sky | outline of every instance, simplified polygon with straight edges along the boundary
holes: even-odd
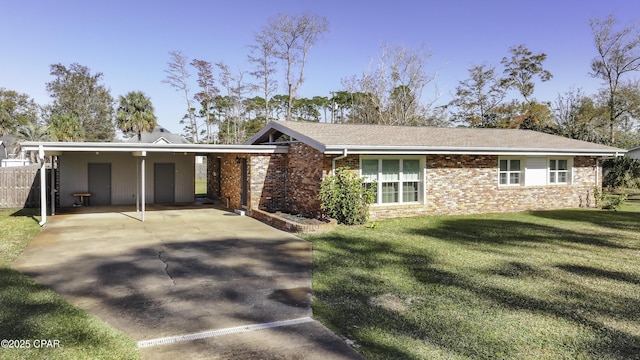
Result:
[[[448,102],[459,82],[468,78],[468,69],[479,64],[498,65],[511,47],[523,44],[535,53],[545,52],[548,57],[544,65],[554,76],[549,82],[537,84],[534,96],[540,101],[550,101],[571,88],[582,88],[586,94],[594,94],[602,83],[589,76],[590,62],[597,55],[588,19],[606,17],[613,14],[622,26],[640,23],[640,1],[634,0],[381,0],[235,0],[231,1],[199,0],[120,0],[98,1],[76,0],[3,0],[0,9],[0,87],[28,94],[43,106],[51,101],[45,84],[52,80],[49,65],[78,63],[104,75],[103,83],[115,98],[130,91],[141,91],[151,98],[160,124],[173,132],[181,133],[183,126],[178,123],[185,111],[184,97],[164,82],[170,51],[180,51],[190,59],[196,58],[214,63],[221,61],[236,69],[251,70],[246,58],[255,35],[278,13],[298,15],[306,11],[328,18],[329,30],[310,52],[305,73],[305,81],[298,92],[301,97],[330,96],[330,92],[343,89],[341,80],[362,73],[379,54],[381,44],[402,45],[412,49],[425,48],[431,55],[427,63],[427,72],[436,75],[436,82],[424,91],[424,96],[440,105]],[[192,89],[196,89],[194,69]],[[279,93],[287,93],[282,86]],[[284,84],[283,75],[278,82]]]

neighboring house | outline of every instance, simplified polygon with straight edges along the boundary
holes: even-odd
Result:
[[[18,151],[15,137],[9,135],[0,136],[0,159],[15,158]]]
[[[125,142],[132,143],[142,143],[165,144],[186,144],[191,143],[180,135],[171,133],[171,132],[159,125],[158,125],[150,132],[142,132],[139,137],[137,134],[128,139],[125,140]]]
[[[241,158],[230,154],[210,155],[209,164],[210,173],[209,190],[210,196],[229,203],[231,207],[275,211],[286,211],[307,216],[317,216],[320,212],[319,194],[320,182],[337,167],[348,166],[377,187],[376,200],[370,211],[374,218],[431,214],[460,214],[583,207],[594,206],[593,189],[601,187],[601,159],[624,154],[626,150],[527,130],[501,129],[411,127],[295,122],[270,122],[246,144],[251,145],[275,145],[288,147],[287,153],[247,155]]]
[[[634,159],[640,159],[640,146],[639,146],[629,149],[625,156],[627,156]]]
[[[7,147],[4,141],[0,140],[0,160],[3,160],[8,158]]]
[[[4,167],[25,166],[31,163],[29,159],[17,155],[25,155],[19,153],[19,148],[16,141],[14,137],[9,135],[5,135],[0,137],[0,167]]]
[[[319,191],[321,181],[337,167],[347,166],[377,187],[376,202],[370,209],[374,218],[428,214],[459,214],[584,207],[594,206],[593,189],[601,187],[602,159],[623,155],[627,150],[526,130],[501,129],[411,127],[272,121],[244,145],[194,144],[157,142],[153,143],[54,143],[26,142],[21,145],[25,151],[37,151],[41,158],[57,158],[59,165],[59,184],[60,206],[67,207],[75,203],[74,193],[91,192],[91,205],[154,203],[192,202],[194,198],[194,168],[196,155],[207,155],[207,191],[209,197],[232,209],[245,209],[249,215],[261,217],[261,211],[283,211],[311,217],[320,215]]]

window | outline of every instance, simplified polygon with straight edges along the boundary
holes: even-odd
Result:
[[[378,180],[378,160],[372,160],[366,159],[368,160],[362,160],[361,170],[363,179],[364,177],[365,187],[369,189],[374,185],[372,184],[377,184]]]
[[[382,174],[381,189],[382,203],[394,203],[399,202],[399,187],[400,165],[400,160],[382,160]]]
[[[361,172],[366,187],[371,188],[375,183],[377,187],[376,203],[380,204],[403,203],[414,203],[420,201],[420,183],[421,175],[420,160],[416,159],[362,159],[361,166]]]
[[[521,185],[521,159],[499,159],[499,185]]]
[[[420,167],[419,160],[403,160],[403,173],[402,171],[403,179],[402,187],[403,189],[403,202],[419,202],[419,189],[420,171]]]
[[[499,186],[527,186],[525,187],[556,185],[561,184],[571,184],[572,178],[573,157],[569,157],[529,156],[516,158],[515,156],[505,156],[499,158]]]
[[[568,160],[564,159],[549,159],[549,184],[564,184],[568,183],[569,174],[568,165]]]

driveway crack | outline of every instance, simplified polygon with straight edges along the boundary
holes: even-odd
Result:
[[[164,270],[168,277],[171,279],[172,285],[176,285],[175,281],[171,275],[168,271],[168,264],[165,259],[162,255],[162,251],[159,251],[158,254],[158,259],[165,264],[164,269]]]

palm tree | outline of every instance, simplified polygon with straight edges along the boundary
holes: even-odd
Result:
[[[26,141],[44,141],[49,140],[49,130],[48,126],[45,126],[34,123],[29,123],[29,124],[21,126],[17,129],[16,136],[18,139]]]
[[[16,131],[16,137],[21,140],[26,141],[45,141],[49,140],[49,130],[48,126],[40,125],[36,123],[29,123],[29,124],[18,127]],[[35,152],[30,152],[29,156],[32,163],[36,163],[40,161]]]
[[[152,131],[157,123],[157,119],[154,113],[154,109],[150,99],[142,91],[133,91],[119,97],[119,105],[116,114],[116,123],[118,128],[126,134],[137,134],[140,141],[142,131]]]

